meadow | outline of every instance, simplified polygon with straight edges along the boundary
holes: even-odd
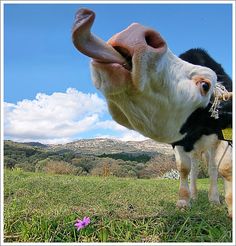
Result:
[[[177,200],[179,181],[167,179],[143,179],[108,177],[61,175],[27,172],[18,169],[10,170],[4,169],[4,242],[11,242],[232,242],[232,221],[228,218],[223,196],[223,182],[219,178],[219,186],[221,197],[221,206],[213,205],[208,202],[207,194],[208,186],[208,179],[198,179],[199,194],[198,200],[191,203],[191,208],[182,212],[174,206]],[[74,226],[76,219],[86,217],[91,218],[91,224],[77,232]]]

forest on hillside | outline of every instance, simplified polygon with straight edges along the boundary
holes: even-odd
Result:
[[[168,155],[157,152],[155,155],[151,155],[147,152],[133,153],[127,153],[123,152],[119,153],[106,153],[98,155],[91,152],[91,154],[85,154],[80,151],[76,151],[71,149],[56,149],[48,148],[46,145],[33,143],[25,144],[6,140],[4,143],[4,167],[10,169],[19,168],[25,171],[36,172],[41,172],[59,174],[81,175],[108,176],[144,178],[171,177],[176,177],[176,168],[174,155]],[[200,171],[199,177],[207,177],[207,172],[206,168],[203,164]]]
[[[10,169],[15,168],[19,168],[25,171],[36,172],[41,172],[61,174],[84,175],[107,176],[113,175],[119,177],[153,178],[157,177],[161,177],[168,172],[175,169],[175,163],[174,156],[166,155],[158,153],[154,156],[150,156],[148,153],[131,154],[133,153],[105,153],[101,155],[96,155],[92,154],[90,155],[77,152],[73,150],[66,149],[56,150],[51,149],[39,144],[29,145],[22,143],[18,143],[8,140],[4,142],[4,167]]]

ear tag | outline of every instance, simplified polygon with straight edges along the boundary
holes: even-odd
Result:
[[[224,140],[232,141],[232,128],[224,128],[226,129],[222,129],[222,132]]]

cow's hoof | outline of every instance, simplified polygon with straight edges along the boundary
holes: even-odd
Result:
[[[209,202],[215,205],[220,205],[220,200],[218,199],[209,199]]]
[[[176,205],[179,209],[183,210],[187,209],[190,205],[189,204],[186,200],[178,200],[176,204]]]
[[[215,192],[208,195],[209,202],[213,203],[214,204],[219,205],[220,203],[219,195],[218,192]]]
[[[197,194],[191,194],[191,199],[193,200],[197,200]]]

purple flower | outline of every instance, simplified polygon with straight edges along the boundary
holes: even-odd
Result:
[[[88,217],[84,217],[83,220],[77,219],[76,223],[74,225],[77,229],[78,231],[83,228],[87,226],[90,222],[90,218]]]

